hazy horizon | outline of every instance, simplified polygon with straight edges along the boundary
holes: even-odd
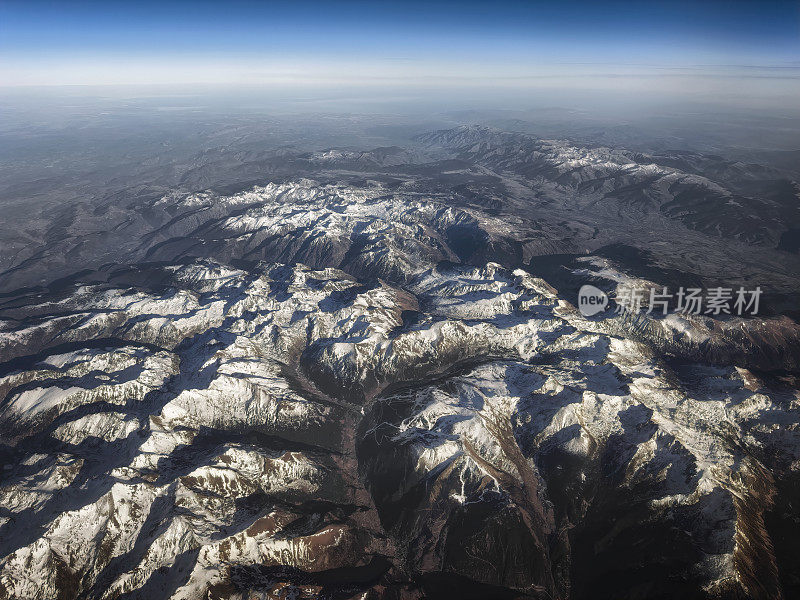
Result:
[[[399,89],[409,93],[473,93],[477,99],[488,93],[616,93],[646,97],[657,95],[694,101],[746,104],[754,108],[784,106],[800,93],[800,5],[796,2],[655,2],[642,4],[574,2],[565,7],[553,3],[349,2],[332,4],[310,1],[292,4],[228,2],[222,12],[212,3],[171,3],[5,2],[0,7],[0,88],[36,90],[37,86],[206,86],[261,87],[272,91],[349,92],[388,98]]]

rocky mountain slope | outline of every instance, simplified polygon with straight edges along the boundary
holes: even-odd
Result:
[[[268,265],[244,273],[212,262],[110,274],[107,281],[3,308],[3,379],[2,594],[8,598],[235,597],[237,592],[280,598],[279,588],[312,597],[434,597],[441,586],[481,584],[498,597],[609,597],[681,590],[713,597],[773,597],[781,588],[780,557],[767,526],[781,479],[796,479],[798,398],[743,368],[664,362],[645,345],[608,332],[603,322],[586,321],[541,280],[491,264],[479,270],[456,267],[424,271],[403,290],[384,283],[361,285],[340,271]],[[164,283],[159,294],[130,286],[144,279]],[[607,574],[618,569],[627,576],[608,581]]]
[[[21,249],[3,275],[7,291],[0,302],[0,598],[83,599],[160,598],[429,599],[450,598],[790,598],[800,592],[798,552],[800,331],[794,320],[776,313],[753,319],[614,314],[584,317],[575,309],[574,282],[591,282],[610,292],[623,283],[647,289],[677,277],[708,277],[709,262],[737,260],[731,249],[755,248],[763,263],[750,259],[735,276],[743,281],[767,274],[776,291],[790,292],[798,281],[776,245],[783,220],[693,171],[723,169],[714,159],[688,158],[680,165],[611,150],[583,149],[475,127],[426,135],[415,151],[325,152],[297,158],[318,169],[314,177],[279,181],[232,194],[178,192],[131,204],[77,205],[53,221],[40,246]],[[638,270],[602,255],[574,255],[557,263],[547,256],[591,235],[577,218],[631,219],[633,207],[664,225],[665,239],[680,233],[714,250],[678,275],[656,259]],[[753,235],[705,225],[701,213],[725,198],[763,215]],[[698,185],[709,198],[676,204]],[[547,205],[554,229],[537,217]],[[52,273],[71,269],[69,276],[53,282]]]

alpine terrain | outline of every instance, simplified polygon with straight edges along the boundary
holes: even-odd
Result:
[[[19,205],[2,226],[0,321],[0,600],[208,599],[432,600],[445,599],[782,599],[800,598],[800,312],[800,176],[792,166],[700,152],[632,149],[471,124],[422,132],[400,146],[258,147],[242,142],[233,150],[203,150],[176,164],[143,162],[139,186],[107,176],[107,193],[77,194],[71,202]],[[720,287],[762,290],[758,313],[651,311],[623,306],[622,291]],[[586,317],[579,309],[578,290],[587,283],[608,295],[608,309]]]

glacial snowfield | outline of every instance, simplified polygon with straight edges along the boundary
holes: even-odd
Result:
[[[47,246],[6,271],[6,277],[40,277],[39,265],[84,258],[86,269],[51,286],[22,288],[0,299],[0,599],[173,599],[671,598],[790,598],[800,582],[798,504],[800,500],[800,394],[797,390],[798,328],[789,318],[730,319],[581,316],[567,293],[533,272],[542,252],[565,242],[501,211],[467,206],[445,191],[370,179],[357,185],[300,179],[261,185],[235,195],[169,193],[145,208],[76,212],[61,245]],[[607,286],[663,284],[625,274],[606,258],[586,256],[569,275]],[[559,165],[559,174],[602,171],[602,178],[644,176],[634,164],[620,175],[620,157],[595,153]],[[513,152],[481,147],[471,128],[450,134],[485,163]],[[674,169],[643,167],[663,194],[677,194]],[[374,161],[362,154],[323,153],[309,161]],[[775,278],[791,287],[793,272],[775,267]],[[693,219],[687,235],[711,235]],[[766,215],[762,239],[776,234]]]

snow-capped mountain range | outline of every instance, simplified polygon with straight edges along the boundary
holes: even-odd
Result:
[[[3,264],[0,316],[0,599],[245,598],[417,599],[428,598],[790,598],[800,582],[796,506],[800,499],[800,329],[783,308],[800,281],[796,257],[778,246],[797,213],[797,184],[767,169],[700,156],[652,156],[545,140],[485,128],[465,127],[422,135],[411,149],[332,150],[293,157],[297,177],[283,177],[234,193],[176,191],[133,203],[82,204],[32,218],[45,238],[21,230]],[[731,264],[738,264],[731,283],[763,282],[773,295],[773,311],[757,318],[581,314],[575,309],[574,282],[589,281],[610,291],[623,282],[645,289],[682,277],[710,284]],[[630,261],[599,251],[613,241],[633,249]],[[747,192],[766,180],[764,196]],[[546,257],[571,254],[556,264]]]

